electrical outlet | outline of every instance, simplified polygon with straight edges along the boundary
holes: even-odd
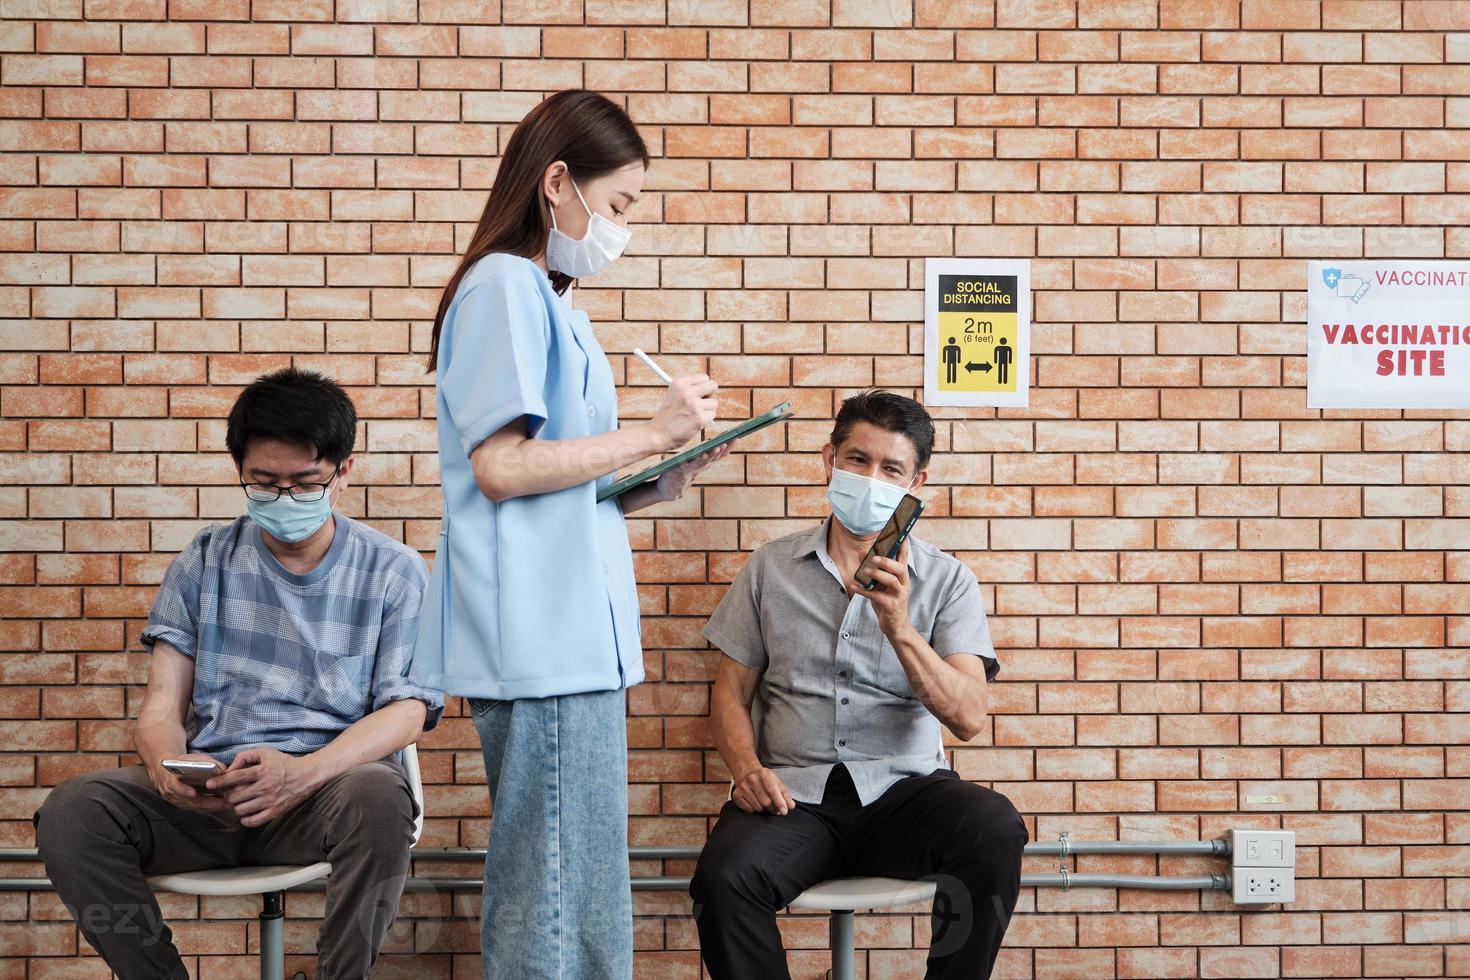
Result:
[[[1294,832],[1284,831],[1245,829],[1231,829],[1229,833],[1231,848],[1231,865],[1237,867],[1294,868]]]
[[[1295,867],[1294,831],[1243,829],[1230,829],[1232,898],[1238,904],[1290,903],[1294,901]]]
[[[1294,903],[1294,869],[1282,868],[1232,867],[1231,872],[1233,902],[1240,904]]]

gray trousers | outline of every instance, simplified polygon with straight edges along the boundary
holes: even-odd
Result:
[[[156,792],[142,764],[79,775],[54,788],[34,817],[40,854],[59,897],[75,917],[84,936],[119,977],[134,980],[189,977],[145,876],[244,865],[332,863],[318,947],[321,980],[366,978],[395,916],[407,873],[416,805],[404,770],[394,758],[358,765],[333,779],[295,809],[259,827],[243,827],[232,811],[204,813],[174,806]]]

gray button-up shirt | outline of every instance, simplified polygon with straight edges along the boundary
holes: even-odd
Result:
[[[707,639],[736,661],[762,674],[757,694],[765,708],[756,737],[757,758],[781,778],[796,801],[820,803],[829,773],[837,761],[846,764],[864,806],[906,775],[924,775],[945,767],[940,724],[915,695],[898,655],[881,631],[875,611],[866,596],[848,596],[841,573],[826,548],[828,524],[773,541],[752,554],[702,631]],[[925,541],[909,537],[910,620],[941,658],[960,653],[983,656],[988,680],[999,672],[977,581],[966,565]]]

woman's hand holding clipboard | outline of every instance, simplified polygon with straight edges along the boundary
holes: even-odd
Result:
[[[700,470],[728,455],[733,440],[788,417],[792,414],[791,402],[786,402],[758,417],[748,420],[693,447],[637,473],[614,482],[597,494],[598,503],[654,480],[658,479],[661,495],[676,489],[681,493]],[[641,350],[634,351],[660,378],[670,382],[670,389],[653,422],[661,426],[671,423],[686,426],[693,424],[693,431],[669,447],[676,448],[698,433],[700,428],[714,419],[717,402],[713,395],[719,388],[707,375],[697,374],[671,381],[669,376]]]

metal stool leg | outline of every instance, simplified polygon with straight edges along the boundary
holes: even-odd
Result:
[[[854,912],[849,910],[833,910],[830,917],[830,940],[832,960],[831,980],[855,980],[855,955]]]
[[[258,919],[260,932],[260,980],[284,980],[284,892],[277,891],[263,894],[263,907]]]

